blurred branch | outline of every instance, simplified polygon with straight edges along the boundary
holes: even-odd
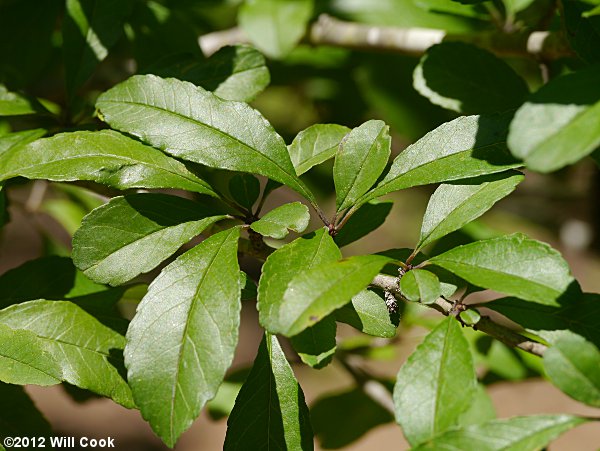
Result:
[[[516,33],[482,32],[460,35],[453,35],[438,29],[414,28],[403,28],[376,26],[339,20],[323,13],[309,28],[306,41],[313,45],[323,45],[355,49],[383,51],[412,55],[421,55],[430,47],[443,41],[460,41],[470,43],[504,56],[532,56],[542,60],[553,60],[574,55],[562,33],[551,31],[536,31],[529,33]],[[223,46],[249,42],[242,29],[237,28],[215,32],[204,35],[199,38],[200,47],[207,57]]]
[[[547,348],[544,344],[532,340],[522,335],[507,327],[497,323],[487,316],[482,316],[476,324],[467,326],[485,333],[511,347],[515,347],[532,354],[542,357]],[[371,285],[382,289],[393,294],[399,300],[406,301],[398,292],[397,278],[389,275],[379,274],[372,280]],[[438,298],[433,304],[420,304],[434,309],[446,316],[456,316],[457,312],[455,304],[443,298]]]

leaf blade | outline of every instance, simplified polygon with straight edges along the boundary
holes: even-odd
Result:
[[[251,229],[264,236],[268,236],[277,239],[281,239],[288,235],[288,229],[299,233],[304,231],[308,226],[310,219],[308,207],[300,202],[293,202],[278,207],[270,211],[257,221],[253,222],[250,226]]]
[[[311,169],[314,166],[322,163],[333,157],[337,151],[339,145],[342,140],[351,130],[347,127],[335,124],[315,124],[299,132],[288,148],[292,162],[296,170],[296,174],[299,176]]]

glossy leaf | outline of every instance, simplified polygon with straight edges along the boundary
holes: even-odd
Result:
[[[271,449],[313,450],[313,441],[308,409],[305,402],[303,393],[276,337],[266,334],[261,344],[253,367],[237,398],[233,409],[227,423],[228,427],[223,450]]]
[[[373,186],[385,168],[391,152],[391,138],[389,134],[389,128],[383,121],[371,120],[352,130],[340,143],[339,148],[336,154],[333,172],[336,192],[336,201],[337,211],[341,211],[355,204],[358,199]]]
[[[302,271],[291,280],[287,287],[283,296],[283,305],[280,309],[278,331],[287,336],[293,336],[316,323],[335,310],[347,303],[370,283],[373,278],[390,259],[379,255],[363,255],[323,264]]]
[[[300,202],[293,202],[278,207],[270,211],[257,221],[253,222],[250,227],[254,231],[259,233],[264,236],[268,236],[274,238],[281,239],[288,235],[288,229],[297,232],[303,232],[309,224],[310,218],[308,207]]]
[[[177,188],[217,196],[206,183],[187,170],[183,164],[165,155],[161,152],[138,142],[114,131],[104,130],[95,132],[82,131],[58,134],[50,138],[40,139],[24,146],[18,146],[3,154],[0,163],[0,181],[19,176],[33,179],[45,179],[57,181],[91,180],[118,189],[141,188]]]
[[[313,0],[247,0],[240,8],[238,18],[239,24],[252,43],[266,55],[272,58],[280,58],[288,54],[295,46],[305,33],[306,27],[312,13],[313,5]]]
[[[523,175],[514,171],[491,175],[449,184],[441,184],[430,198],[424,217],[417,249],[420,249],[434,241],[459,229],[466,224],[477,218],[490,209],[496,202],[510,194],[523,179]]]
[[[413,85],[416,90],[435,104],[463,114],[479,114],[501,112],[518,107],[528,94],[527,84],[508,64],[490,52],[470,44],[459,42],[446,42],[430,47],[421,59],[414,72]]]
[[[454,318],[447,318],[432,330],[400,369],[394,391],[396,421],[401,425],[406,439],[414,446],[441,434],[457,424],[461,414],[466,410],[475,395],[476,385],[476,376],[468,344],[462,333],[460,325]]]
[[[237,342],[240,317],[240,275],[237,260],[237,244],[240,229],[235,227],[213,235],[168,265],[154,281],[140,304],[127,332],[128,343],[125,349],[125,360],[128,371],[128,378],[135,401],[144,417],[168,446],[173,447],[178,438],[191,424],[207,401],[214,397],[232,360]]]
[[[291,343],[294,349],[298,354],[303,362],[311,367],[319,369],[324,367],[332,361],[336,348],[336,324],[335,319],[331,314],[316,324],[306,329],[298,335],[291,337]]]
[[[70,96],[90,77],[97,65],[107,57],[110,49],[122,35],[124,23],[132,8],[132,0],[66,0],[66,12],[63,22],[63,45],[65,64],[65,78]]]
[[[497,291],[542,304],[557,305],[557,300],[567,289],[574,280],[566,262],[558,252],[545,243],[530,239],[521,234],[514,234],[491,239],[478,241],[452,249],[429,260],[433,264],[440,266],[477,286]]]
[[[32,400],[21,386],[0,383],[0,400],[2,398],[3,408],[0,412],[0,437],[7,437],[22,436],[49,437],[51,434],[51,426],[43,415],[36,407]]]
[[[347,127],[335,124],[315,124],[301,131],[294,139],[288,149],[293,164],[298,175],[305,173],[313,167],[326,161],[335,155],[342,140],[351,130]]]
[[[45,135],[46,130],[42,129],[34,129],[30,130],[26,130],[18,132],[8,133],[4,135],[0,136],[0,156],[17,146],[29,143]]]
[[[351,303],[343,306],[335,312],[336,320],[350,325],[366,334],[386,338],[391,338],[395,336],[396,332],[396,326],[392,323],[388,309],[384,300],[377,294],[369,290],[363,290],[353,297]]]
[[[250,174],[235,174],[229,181],[228,185],[229,191],[235,202],[250,211],[260,194],[260,182],[256,177]]]
[[[151,75],[132,77],[101,95],[96,104],[102,119],[114,128],[141,138],[145,142],[179,158],[203,164],[210,167],[260,174],[287,185],[312,201],[314,197],[297,177],[283,140],[257,111],[243,103],[225,100],[190,83],[172,79],[164,79]],[[240,122],[245,124],[242,128]]]
[[[579,401],[594,407],[600,407],[600,352],[597,347],[580,336],[569,332],[561,332],[559,336],[545,352],[543,358],[545,371],[553,384],[566,394]]]
[[[600,75],[600,68],[596,67],[561,76],[551,81],[532,95],[516,113],[510,127],[508,145],[514,155],[524,160],[528,168],[541,172],[550,172],[577,161],[595,150],[600,144],[600,86],[598,82]]]
[[[215,222],[228,217],[223,215],[216,215],[211,209],[192,201],[179,197],[156,193],[144,193],[117,197],[93,211],[85,217],[80,228],[73,237],[73,262],[88,277],[96,282],[119,285],[153,269],[174,253],[183,245]]]
[[[382,202],[374,200],[363,205],[353,214],[342,228],[338,232],[334,239],[337,245],[342,247],[360,239],[375,230],[384,223],[393,206],[393,202]]]
[[[506,150],[507,117],[502,116],[465,116],[441,125],[407,148],[395,159],[387,175],[377,186],[363,197],[360,204],[391,192],[415,186],[437,183],[500,172],[520,166]]]
[[[426,270],[418,269],[413,269],[404,274],[400,281],[400,290],[403,296],[409,300],[415,302],[420,302],[426,304],[434,303],[439,297],[441,293],[440,281],[436,275]]]
[[[60,383],[62,376],[61,368],[50,353],[46,349],[45,344],[34,334],[26,330],[16,330],[10,327],[0,318],[0,381],[12,384],[22,385],[31,384],[46,386]]]
[[[460,449],[476,449],[480,451],[501,451],[505,450],[518,451],[526,451],[543,448],[562,433],[585,422],[585,419],[569,415],[538,415],[525,417],[515,417],[507,419],[495,420],[446,432],[414,448],[413,451],[424,451],[428,450],[445,451]]]
[[[9,91],[4,85],[0,84],[0,116],[16,116],[36,114],[48,114],[48,112],[36,99],[14,92]]]
[[[37,300],[14,305],[0,311],[0,322],[10,327],[23,329],[44,343],[46,349],[62,370],[62,380],[76,386],[110,398],[129,409],[134,407],[130,389],[122,374],[124,372],[122,350],[125,344],[125,337],[111,328],[103,324],[97,319],[72,302],[66,301],[55,301]]]
[[[341,253],[326,230],[323,228],[297,239],[283,246],[271,254],[264,263],[258,289],[258,306],[260,324],[269,331],[276,331],[280,326],[280,312],[284,304],[284,294],[290,281],[300,272],[325,263],[335,262],[342,257]]]

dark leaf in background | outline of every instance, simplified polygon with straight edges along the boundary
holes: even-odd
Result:
[[[320,369],[331,363],[336,349],[336,319],[333,315],[329,315],[313,326],[306,329],[298,335],[291,337],[291,343],[294,349],[299,355],[302,361],[313,368]]]
[[[0,383],[0,399],[2,399],[2,408],[0,411],[0,437],[13,437],[18,436],[29,437],[33,436],[38,437],[48,437],[52,434],[51,426],[43,415],[36,407],[34,403],[24,390],[23,387],[9,384]]]
[[[600,62],[600,15],[588,15],[584,13],[591,11],[594,6],[593,2],[583,0],[561,0],[563,21],[566,29],[566,35],[571,45],[576,52],[582,59],[591,64]]]
[[[239,173],[241,174],[236,174],[229,180],[228,185],[229,192],[235,202],[250,211],[260,194],[260,183],[258,179],[251,174]]]
[[[378,201],[374,200],[363,205],[356,211],[339,231],[333,239],[339,247],[345,246],[364,237],[382,225],[385,221],[393,206],[393,202],[389,201]]]

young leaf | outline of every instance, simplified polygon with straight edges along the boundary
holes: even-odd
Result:
[[[288,229],[298,232],[303,232],[307,227],[309,223],[310,217],[309,211],[307,206],[299,202],[293,202],[278,207],[264,215],[261,219],[252,223],[250,228],[264,236],[268,236],[274,238],[281,239],[288,235]]]
[[[340,143],[339,148],[336,154],[333,172],[336,192],[336,204],[338,212],[354,205],[359,198],[372,187],[385,168],[391,152],[391,139],[389,135],[389,128],[383,121],[371,120],[352,130]]]
[[[46,129],[32,129],[18,132],[10,133],[0,136],[0,156],[15,147],[32,142],[46,134]]]
[[[347,303],[370,283],[373,278],[390,259],[379,255],[364,255],[362,256],[355,256],[335,262],[325,263],[302,271],[291,280],[286,289],[283,298],[284,303],[280,309],[278,331],[287,336],[293,336],[316,323],[330,313]]]
[[[59,134],[50,138],[40,139],[24,146],[18,146],[4,153],[0,162],[0,181],[20,176],[32,179],[45,179],[57,181],[91,180],[118,189],[141,188],[176,188],[216,196],[208,184],[189,172],[183,164],[154,149],[114,131],[105,130],[93,132],[83,131]]]
[[[441,125],[407,148],[395,159],[388,173],[380,183],[360,200],[361,204],[390,192],[416,186],[453,180],[500,172],[520,166],[506,149],[507,118],[503,116],[464,116]]]
[[[0,412],[0,437],[26,436],[47,437],[51,436],[51,426],[43,415],[36,407],[34,403],[21,386],[0,383],[0,400],[2,398],[3,408]]]
[[[508,146],[514,155],[524,160],[528,168],[541,172],[550,172],[577,161],[595,150],[600,144],[600,80],[600,67],[594,67],[556,78],[535,92],[516,113],[511,123],[508,139]]]
[[[395,336],[396,332],[396,326],[391,322],[389,311],[384,300],[377,294],[369,290],[363,290],[353,297],[351,303],[345,305],[335,312],[336,320],[348,324],[366,334],[386,338],[391,338]]]
[[[413,446],[424,442],[446,431],[457,424],[461,414],[466,410],[475,395],[476,385],[476,376],[468,343],[463,335],[459,323],[453,318],[446,318],[430,333],[411,355],[399,371],[394,391],[394,398],[397,422],[401,425],[406,438]]]
[[[265,334],[258,351],[254,365],[236,400],[235,405],[228,420],[227,434],[225,439],[224,450],[272,449],[305,450],[313,450],[313,436],[308,412],[303,393],[276,337],[269,334]]]
[[[326,366],[332,361],[336,348],[336,324],[335,319],[331,314],[316,324],[306,329],[298,335],[291,337],[291,343],[294,349],[299,355],[302,361],[313,368],[320,369]]]
[[[567,331],[561,331],[557,339],[553,341],[552,346],[544,353],[543,360],[546,373],[554,385],[571,397],[590,406],[600,407],[600,365],[600,352],[597,347],[582,337]]]
[[[214,211],[198,203],[179,197],[156,193],[142,193],[116,197],[87,215],[73,238],[73,262],[88,277],[96,282],[120,285],[143,273],[150,271],[175,252],[184,244],[214,223],[227,217],[223,215],[215,215]]]
[[[428,260],[432,263],[446,269],[463,278],[472,284],[542,304],[557,305],[556,301],[567,289],[574,280],[566,262],[558,252],[545,243],[530,239],[520,233],[491,239],[478,241],[452,249]]]
[[[436,275],[428,271],[420,269],[413,269],[404,274],[400,281],[400,288],[402,295],[412,302],[420,302],[426,304],[434,303],[439,297],[441,293],[440,281]]]
[[[336,153],[339,145],[342,140],[351,130],[347,127],[335,124],[315,124],[298,133],[291,144],[288,149],[292,162],[296,170],[297,175],[301,175],[309,170],[314,166],[322,163],[333,157]]]
[[[324,227],[310,234],[295,240],[281,247],[270,255],[263,266],[258,288],[258,306],[260,324],[269,331],[276,331],[280,326],[280,311],[284,304],[284,294],[289,283],[299,272],[322,264],[339,260],[343,256]]]
[[[15,329],[23,329],[44,343],[46,349],[62,370],[62,380],[76,386],[110,398],[129,409],[134,407],[130,388],[119,371],[124,371],[121,351],[125,344],[125,337],[105,325],[72,302],[37,300],[14,305],[0,311],[0,322]]]
[[[0,84],[0,117],[5,116],[17,116],[35,114],[48,114],[48,112],[36,99],[17,93],[9,91],[4,85]]]
[[[338,246],[342,247],[360,239],[375,230],[384,223],[393,206],[393,202],[387,201],[386,202],[374,200],[363,205],[353,214],[342,228],[338,232],[334,239]]]
[[[236,203],[250,211],[260,194],[260,182],[254,175],[241,173],[235,175],[229,180],[228,185],[229,192]]]
[[[585,422],[585,419],[569,415],[537,415],[525,417],[514,417],[506,419],[492,420],[484,423],[448,431],[415,447],[412,451],[468,449],[476,449],[480,451],[501,451],[505,450],[518,451],[524,451],[542,449],[562,433]]]
[[[254,45],[269,57],[277,59],[286,56],[303,36],[308,22],[311,16],[313,7],[313,0],[247,0],[240,8],[238,18],[239,24]]]
[[[432,242],[446,235],[459,229],[466,224],[480,216],[492,207],[496,202],[510,194],[520,182],[524,179],[523,175],[515,171],[511,171],[504,173],[491,175],[449,184],[441,184],[430,198],[424,217],[417,249],[421,249]]]
[[[513,109],[519,106],[528,94],[527,84],[508,64],[490,52],[470,44],[459,42],[445,42],[430,47],[421,59],[413,74],[413,85],[416,90],[435,104],[463,114],[481,114],[499,112]]]
[[[127,332],[128,343],[125,349],[125,361],[128,371],[128,378],[136,404],[157,435],[169,446],[173,447],[178,438],[191,424],[207,401],[214,396],[232,360],[237,342],[240,317],[240,276],[237,260],[237,246],[240,230],[236,227],[213,235],[168,265],[154,281],[140,304]]]
[[[144,141],[179,158],[203,164],[210,167],[259,174],[276,180],[292,188],[313,202],[313,195],[297,177],[283,140],[258,112],[244,103],[224,100],[213,94],[190,83],[172,79],[164,79],[151,75],[141,75],[132,77],[101,95],[96,104],[102,118],[112,127],[139,137]]]
[[[66,0],[66,12],[63,22],[63,47],[65,63],[65,75],[68,93],[73,96],[77,88],[84,84],[99,63],[107,57],[109,50],[118,40],[122,34],[124,23],[132,8],[132,0]]]
[[[0,325],[0,381],[12,384],[22,385],[31,384],[46,386],[60,383],[62,376],[61,369],[51,354],[47,352],[44,342],[34,334],[26,330],[20,330],[11,328],[2,321]]]

